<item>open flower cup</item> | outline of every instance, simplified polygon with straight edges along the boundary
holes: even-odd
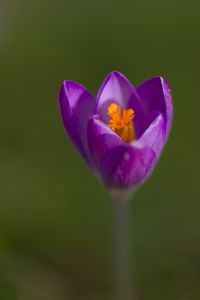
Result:
[[[67,80],[62,84],[59,98],[62,117],[65,128],[72,141],[88,164],[108,188],[134,188],[140,185],[151,175],[169,136],[172,123],[172,99],[170,89],[168,83],[161,77],[156,77],[146,81],[135,89],[125,76],[118,72],[114,71],[105,78],[96,98],[83,86],[75,82]]]

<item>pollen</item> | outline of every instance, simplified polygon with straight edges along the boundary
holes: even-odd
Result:
[[[108,107],[108,114],[111,118],[109,121],[108,126],[116,133],[127,143],[128,143],[136,139],[135,131],[134,126],[133,120],[135,115],[135,113],[133,109],[126,109],[122,111],[121,112],[121,107],[115,103],[111,103]]]

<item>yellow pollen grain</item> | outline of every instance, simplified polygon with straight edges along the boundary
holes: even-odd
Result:
[[[123,110],[123,114],[121,111],[121,107],[115,103],[111,103],[108,107],[108,114],[111,118],[109,121],[108,126],[116,133],[127,143],[128,143],[136,139],[135,131],[133,121],[135,114],[134,110],[130,109],[127,109]]]

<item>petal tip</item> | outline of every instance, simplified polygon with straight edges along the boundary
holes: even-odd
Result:
[[[109,73],[107,77],[109,78],[113,76],[114,77],[118,79],[122,79],[129,82],[130,83],[128,79],[124,74],[117,70],[112,71],[111,73]]]
[[[105,84],[107,83],[109,79],[113,77],[114,78],[121,79],[125,79],[127,82],[128,80],[124,74],[117,70],[113,70],[115,71],[111,71],[105,78],[104,83]]]

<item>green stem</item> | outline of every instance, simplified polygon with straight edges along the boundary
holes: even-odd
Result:
[[[128,217],[128,204],[127,197],[122,193],[120,194],[116,194],[113,200],[114,204],[115,214],[115,254],[116,252],[115,259],[115,267],[114,271],[115,273],[116,295],[115,300],[133,300],[132,293],[131,294],[132,287],[131,283],[130,268],[129,246]]]

